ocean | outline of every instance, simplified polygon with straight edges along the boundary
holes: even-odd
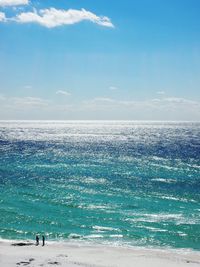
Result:
[[[35,234],[45,234],[47,240],[65,241],[78,240],[95,243],[111,244],[123,246],[133,246],[161,248],[182,248],[200,250],[200,123],[190,122],[156,122],[134,121],[0,121],[0,239],[35,239]]]

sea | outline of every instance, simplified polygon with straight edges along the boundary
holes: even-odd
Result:
[[[0,239],[34,240],[36,234],[45,236],[47,240],[63,242],[73,240],[84,241],[89,243],[144,247],[200,250],[200,123],[196,122],[110,121],[0,121]]]

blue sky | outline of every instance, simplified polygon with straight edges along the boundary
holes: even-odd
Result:
[[[0,119],[107,119],[144,120],[200,120],[200,18],[199,14],[200,6],[199,0],[108,0],[53,0],[0,0]]]

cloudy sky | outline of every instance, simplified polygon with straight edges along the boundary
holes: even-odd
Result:
[[[200,120],[200,0],[195,0],[94,0],[0,0],[0,119],[91,119],[158,120]]]

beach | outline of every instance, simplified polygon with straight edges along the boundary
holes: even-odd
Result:
[[[144,267],[146,266],[151,267],[175,267],[179,266],[183,267],[188,266],[200,266],[200,252],[185,250],[164,250],[140,248],[136,247],[134,248],[116,247],[101,245],[91,245],[75,242],[49,242],[43,247],[40,245],[36,247],[34,243],[21,241],[0,241],[0,266],[4,267],[19,266],[31,266],[29,267],[38,266],[56,266],[77,267],[75,266],[84,267],[133,267],[131,266]],[[19,244],[23,242],[30,245],[19,246]]]

